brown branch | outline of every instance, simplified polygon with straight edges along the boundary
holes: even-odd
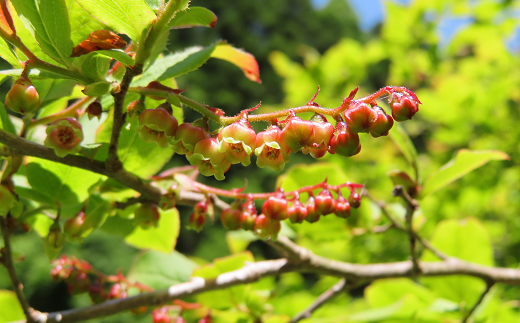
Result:
[[[475,311],[477,308],[482,302],[484,298],[495,284],[493,281],[487,281],[486,284],[486,288],[480,296],[479,298],[470,310],[465,316],[461,322],[462,323],[467,323],[469,319]]]
[[[391,222],[392,226],[402,231],[407,232],[406,228],[397,220],[390,214],[388,210],[385,202],[375,199],[370,193],[366,192],[363,194],[366,196],[374,203],[380,208],[384,216]],[[439,258],[439,259],[446,260],[450,259],[450,256],[449,256],[435,248],[429,241],[423,238],[417,233],[413,231],[415,237],[425,248],[429,250]]]
[[[291,259],[282,259],[258,262],[247,265],[240,269],[220,275],[216,278],[206,280],[195,277],[189,282],[173,286],[167,289],[138,295],[122,299],[112,300],[93,306],[52,313],[39,313],[38,322],[75,322],[112,315],[117,313],[144,306],[153,306],[162,304],[172,300],[193,296],[206,291],[222,289],[237,285],[251,283],[263,277],[277,275],[289,272],[308,272],[344,278],[356,285],[373,281],[378,279],[391,278],[414,277],[412,273],[413,265],[411,261],[362,265],[333,260],[315,255],[310,251],[295,244],[285,237],[279,237],[278,240],[270,243],[284,250],[290,255]],[[450,258],[449,260],[437,262],[421,262],[422,271],[416,276],[435,277],[439,276],[462,275],[471,276],[494,282],[520,285],[520,270],[516,269],[489,267]]]
[[[1,257],[1,263],[3,263],[8,273],[13,286],[13,288],[28,322],[30,323],[34,322],[32,315],[33,311],[28,302],[23,291],[23,286],[16,273],[12,257],[12,253],[10,241],[10,237],[11,233],[9,228],[5,217],[0,216],[0,226],[3,237],[4,245],[2,252],[0,253]]]
[[[309,307],[299,313],[294,317],[293,317],[289,323],[296,323],[302,320],[310,317],[314,311],[315,311],[323,305],[328,301],[332,299],[339,294],[348,291],[351,287],[344,278],[337,283],[318,297]]]
[[[130,84],[133,78],[136,74],[133,68],[127,67],[120,85],[120,91],[112,94],[114,101],[113,122],[110,142],[109,146],[108,157],[105,163],[107,169],[114,172],[118,171],[122,169],[122,164],[118,156],[118,147],[121,130],[125,122],[126,116],[123,112],[125,98]]]
[[[405,203],[406,207],[405,221],[406,225],[406,231],[409,237],[410,249],[411,258],[413,265],[413,272],[416,274],[421,271],[419,264],[416,247],[416,237],[415,233],[413,229],[413,216],[415,211],[418,207],[418,202],[410,197],[408,193],[404,190],[402,186],[399,185],[394,188],[393,193],[392,191],[393,196],[398,196],[402,198]]]

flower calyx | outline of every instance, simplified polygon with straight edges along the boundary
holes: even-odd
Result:
[[[226,154],[219,151],[219,144],[216,138],[207,138],[200,141],[196,144],[192,153],[187,154],[187,158],[191,165],[197,166],[200,173],[205,176],[215,176],[216,180],[221,180],[225,179],[224,173],[229,169],[231,164],[227,159]]]
[[[223,128],[218,135],[219,152],[225,153],[228,160],[231,164],[235,164],[242,163],[243,166],[247,166],[251,163],[250,159],[256,144],[256,133],[246,119],[240,119],[240,120]]]
[[[43,144],[49,148],[53,148],[58,157],[64,157],[69,154],[74,154],[80,152],[81,148],[80,144],[83,140],[82,125],[73,118],[61,118],[51,123],[46,129],[47,136]]]
[[[264,131],[258,133],[256,137],[256,145],[255,154],[257,157],[257,166],[261,168],[268,167],[276,171],[281,171],[289,160],[290,150],[285,144],[282,139],[282,130],[277,126],[273,125]]]

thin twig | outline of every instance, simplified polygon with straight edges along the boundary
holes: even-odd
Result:
[[[10,236],[11,234],[7,224],[6,218],[0,215],[0,226],[3,237],[4,245],[3,250],[1,253],[1,261],[4,265],[7,270],[14,289],[16,295],[18,299],[28,322],[30,323],[34,322],[32,315],[32,309],[29,304],[23,292],[23,286],[16,273],[12,257],[12,251],[10,241]]]
[[[486,281],[486,288],[480,296],[479,298],[467,314],[466,314],[461,323],[467,323],[469,319],[475,311],[477,308],[482,302],[485,297],[489,292],[492,287],[494,286],[495,282],[493,281]]]
[[[415,233],[413,229],[413,217],[415,210],[419,207],[417,201],[411,198],[408,193],[404,190],[402,186],[399,185],[394,188],[392,195],[401,197],[405,203],[406,207],[405,221],[406,225],[406,230],[408,234],[409,238],[411,259],[413,264],[413,272],[417,274],[421,271],[419,264],[416,247],[416,237]]]
[[[380,208],[384,216],[391,222],[392,226],[396,228],[401,231],[407,232],[406,228],[396,219],[390,214],[388,210],[385,202],[375,199],[370,193],[366,192],[363,194],[366,196],[374,203]],[[435,248],[429,241],[423,238],[417,233],[414,231],[413,233],[415,237],[425,248],[429,250],[439,258],[439,259],[446,260],[450,259],[450,256],[449,256]]]
[[[322,306],[328,301],[332,299],[340,293],[348,291],[351,287],[344,278],[337,283],[329,289],[320,295],[310,306],[299,313],[291,319],[290,323],[296,323],[303,319],[308,318],[312,315],[312,313]]]

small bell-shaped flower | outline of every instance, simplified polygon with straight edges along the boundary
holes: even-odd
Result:
[[[64,157],[69,154],[73,154],[78,153],[81,149],[80,143],[83,139],[82,125],[73,118],[62,118],[51,123],[46,129],[47,136],[44,142],[44,145],[55,150],[56,155],[59,157]]]
[[[149,109],[142,112],[139,117],[139,126],[135,129],[139,132],[139,136],[144,142],[151,143],[156,142],[159,147],[166,148],[169,144],[169,140],[174,137],[178,126],[178,122],[176,118],[171,115],[171,113],[161,105],[155,109]],[[165,107],[171,109],[170,103],[166,103]]]
[[[276,196],[270,196],[264,203],[262,207],[262,213],[267,217],[272,220],[280,221],[288,218],[288,214],[287,211],[288,207],[288,203],[283,193],[281,193]]]
[[[289,116],[286,120],[285,126],[282,131],[281,137],[284,144],[294,152],[296,152],[305,147],[307,147],[312,144],[314,136],[314,125],[311,121],[303,120],[293,115]]]
[[[242,163],[243,166],[247,166],[251,163],[250,158],[255,148],[256,140],[256,132],[251,127],[248,121],[244,119],[242,119],[234,123],[223,128],[218,134],[219,148],[218,146],[219,152],[226,153],[228,161],[232,164]]]
[[[175,138],[171,138],[170,142],[173,146],[174,150],[177,154],[185,154],[189,152],[193,152],[195,146],[198,142],[210,137],[208,133],[201,127],[195,126],[190,123],[182,123],[178,128],[176,132]]]
[[[373,109],[368,104],[360,102],[355,102],[352,107],[348,108],[344,113],[345,120],[351,132],[358,133],[368,133],[371,126],[376,119],[376,115]]]
[[[375,138],[382,136],[388,136],[389,130],[393,127],[394,121],[391,116],[387,114],[381,107],[377,106],[374,109],[376,117],[369,130],[371,135]]]
[[[264,214],[260,214],[256,219],[254,229],[254,233],[263,238],[270,238],[276,240],[277,236],[281,229],[281,225],[279,221],[274,220],[270,219],[266,216]]]
[[[327,120],[323,115],[317,114],[312,118],[313,128],[313,135],[311,144],[306,148],[304,148],[304,154],[308,150],[313,158],[321,158],[327,153],[330,141],[333,135],[334,131],[334,126],[330,123]]]
[[[334,134],[330,142],[329,152],[332,153],[347,157],[353,156],[359,153],[361,149],[360,140],[358,134],[350,131],[350,130],[345,122],[337,122],[335,129]]]
[[[267,130],[258,133],[256,137],[256,145],[255,154],[257,157],[257,166],[261,168],[268,167],[276,171],[281,171],[289,160],[290,150],[283,142],[281,138],[282,130],[276,126],[270,126]]]
[[[419,102],[410,96],[402,93],[393,93],[390,104],[392,111],[392,116],[394,120],[400,122],[408,120],[412,118],[414,114],[418,111],[418,106]]]
[[[218,149],[219,145],[217,140],[213,138],[208,138],[198,142],[195,146],[193,153],[186,155],[191,165],[197,166],[200,173],[205,176],[215,176],[216,179],[221,180],[225,178],[224,174],[229,169],[231,164],[226,157],[226,153],[221,153]]]

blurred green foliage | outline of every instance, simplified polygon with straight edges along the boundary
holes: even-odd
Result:
[[[275,183],[287,190],[317,183],[327,176],[332,184],[348,181],[363,183],[375,198],[387,200],[390,213],[403,220],[405,210],[391,194],[392,184],[386,174],[395,169],[419,175],[419,184],[423,184],[462,149],[477,151],[503,151],[511,160],[492,161],[451,183],[447,180],[438,191],[432,190],[421,198],[414,226],[438,248],[449,255],[486,265],[518,267],[520,263],[520,168],[518,164],[520,135],[520,89],[519,56],[507,48],[506,43],[518,24],[518,1],[478,1],[416,0],[405,6],[385,0],[386,19],[372,34],[362,34],[346,1],[333,0],[322,10],[314,10],[309,1],[199,1],[194,3],[213,10],[219,19],[215,30],[191,29],[171,32],[169,50],[174,51],[193,45],[208,45],[221,38],[254,54],[259,63],[263,85],[245,81],[240,70],[231,68],[224,61],[210,61],[196,72],[180,77],[177,81],[189,97],[232,114],[263,101],[260,112],[299,106],[309,101],[319,85],[321,90],[316,102],[325,107],[337,107],[353,88],[360,86],[360,97],[387,85],[403,85],[415,91],[423,104],[413,120],[400,125],[409,136],[416,152],[398,135],[376,139],[362,135],[362,153],[349,159],[329,154],[317,163],[310,157],[294,154],[283,175],[253,166],[233,166],[223,185],[207,178],[206,183],[227,188],[242,186],[246,176],[249,191],[273,190]],[[218,267],[223,264],[233,269],[247,261],[273,257],[273,251],[245,233],[227,232],[219,224],[209,225],[199,234],[187,231],[185,225],[191,209],[180,207],[180,231],[175,252],[167,256],[152,251],[142,252],[125,244],[123,238],[115,234],[109,222],[86,238],[83,244],[67,244],[63,252],[89,261],[96,269],[112,274],[119,270],[154,286],[165,287],[168,283],[185,281],[195,267],[232,254],[229,258],[195,270],[204,277],[232,270]],[[303,322],[459,322],[485,288],[485,283],[475,278],[453,276],[444,278],[380,280],[332,300]],[[324,257],[359,263],[373,263],[407,260],[409,253],[405,233],[391,229],[381,233],[370,233],[373,228],[388,223],[376,205],[365,200],[347,221],[328,215],[315,224],[286,225],[283,232],[293,235],[297,243]],[[192,299],[211,307],[216,322],[252,322],[252,317],[237,310],[236,303],[243,305],[255,316],[262,316],[264,322],[286,322],[337,281],[333,278],[291,273],[233,289],[203,294]],[[14,237],[15,250],[26,255],[26,261],[16,264],[30,301],[38,310],[51,311],[90,304],[88,298],[82,296],[68,297],[65,285],[52,282],[40,238],[34,233]],[[495,286],[475,314],[475,322],[498,323],[518,322],[520,318],[518,297],[520,290],[513,286]],[[459,31],[450,41],[441,43],[438,29],[444,18],[454,17],[472,17],[472,22]],[[99,322],[150,322],[149,316],[136,317],[126,314],[94,321]],[[4,269],[0,267],[0,289],[9,288],[9,282]],[[183,165],[185,160],[174,157],[166,166]],[[197,312],[186,318],[190,322],[205,314]],[[424,252],[422,260],[434,261],[436,257]],[[174,262],[179,265],[175,272],[168,271]],[[185,119],[192,120],[195,114],[188,112]],[[14,297],[2,292],[1,298]],[[0,321],[11,317],[0,315]]]

